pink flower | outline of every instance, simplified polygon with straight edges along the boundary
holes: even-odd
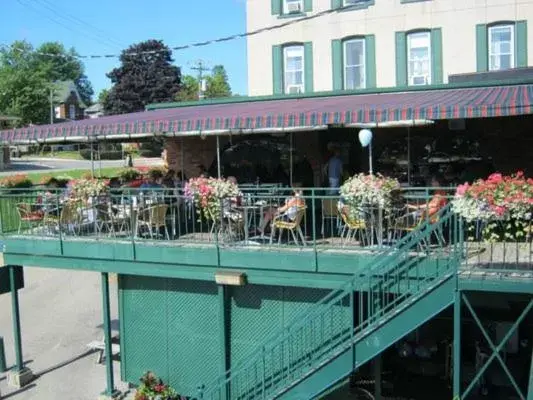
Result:
[[[501,173],[494,173],[490,175],[487,180],[490,183],[499,183],[503,181],[503,177]]]

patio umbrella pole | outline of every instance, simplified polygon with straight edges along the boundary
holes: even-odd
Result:
[[[293,134],[291,131],[290,136],[290,185],[292,188],[293,184]]]
[[[217,167],[218,177],[220,180],[221,176],[221,167],[220,148],[220,136],[217,135],[216,137],[217,153]]]
[[[411,162],[410,147],[410,127],[407,127],[407,174],[408,186],[412,185],[411,184],[411,167],[410,160]]]

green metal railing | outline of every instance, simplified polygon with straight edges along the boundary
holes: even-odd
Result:
[[[462,222],[447,205],[437,223],[428,222],[402,239],[393,247],[376,256],[371,268],[363,275],[358,275],[314,305],[311,312],[306,313],[259,347],[251,358],[235,366],[201,392],[200,398],[212,400],[233,399],[274,399],[305,377],[322,364],[336,357],[364,338],[393,316],[417,299],[422,297],[440,283],[455,276],[462,253]],[[429,242],[433,236],[442,234],[446,227],[449,231],[448,244],[431,248],[421,244]]]

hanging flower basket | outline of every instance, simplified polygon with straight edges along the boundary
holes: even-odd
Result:
[[[478,180],[471,185],[466,183],[458,186],[455,196],[452,202],[453,210],[465,219],[468,224],[468,240],[475,240],[479,238],[493,242],[520,241],[529,236],[531,228],[533,205],[533,179],[524,177],[524,173],[520,171],[510,176],[505,176],[499,173],[494,173],[484,180]]]
[[[185,195],[194,201],[200,216],[210,221],[218,221],[220,214],[223,200],[238,197],[239,195],[239,189],[237,185],[225,179],[213,178],[206,178],[200,177],[191,179],[186,183],[184,191]]]
[[[347,180],[340,188],[340,192],[343,199],[347,204],[355,208],[366,207],[373,207],[382,209],[386,211],[390,210],[395,201],[400,195],[400,185],[397,179],[386,177],[379,174],[375,175],[360,173]]]

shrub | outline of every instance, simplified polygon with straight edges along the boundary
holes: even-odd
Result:
[[[127,182],[135,180],[139,178],[141,174],[139,171],[133,168],[126,168],[121,170],[120,170],[117,175],[121,180],[123,182]]]
[[[101,161],[102,160],[117,160],[122,159],[122,152],[120,151],[102,151],[99,153]],[[80,154],[83,159],[90,160],[91,158],[91,150],[89,149],[82,149],[84,150],[80,150]],[[94,156],[95,160],[98,155],[98,153],[94,151]]]
[[[21,174],[16,175],[8,176],[0,180],[0,188],[5,188],[18,189],[29,188],[33,186],[32,182],[27,175]]]

